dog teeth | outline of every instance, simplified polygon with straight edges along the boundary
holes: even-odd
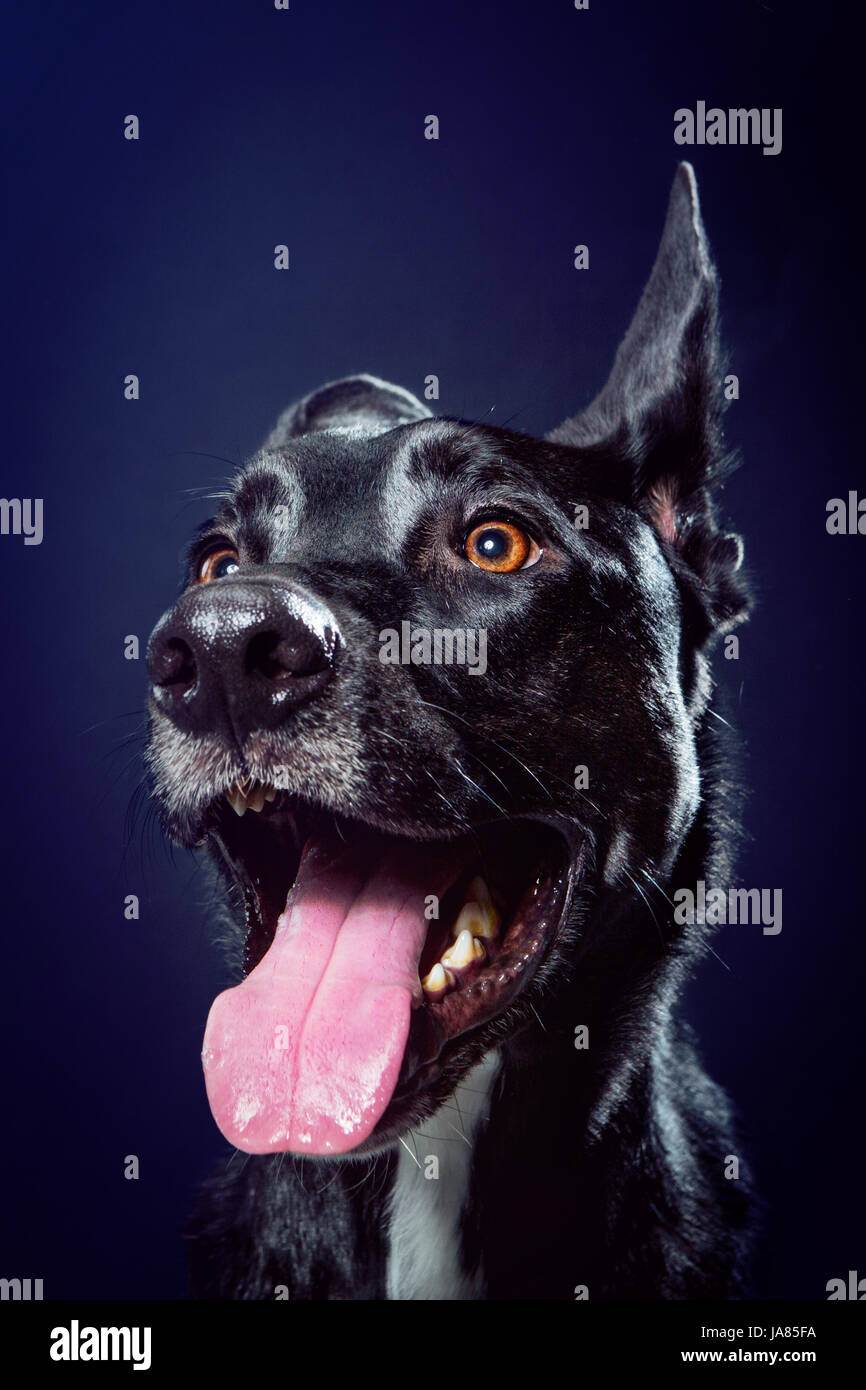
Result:
[[[502,917],[492,900],[486,881],[477,876],[468,884],[467,897],[452,928],[452,944],[445,950],[440,959],[421,982],[425,995],[432,999],[438,998],[457,983],[455,972],[461,972],[470,966],[488,958],[488,950],[484,943],[493,941],[498,935]]]
[[[484,957],[486,953],[482,942],[474,936],[469,929],[463,929],[452,946],[442,956],[441,963],[449,969],[461,969]]]
[[[467,929],[473,937],[492,939],[497,936],[501,920],[500,915],[491,898],[488,887],[482,878],[476,876],[469,885],[467,900],[460,911],[452,929],[455,940]]]
[[[455,978],[451,971],[446,969],[441,962],[437,962],[421,983],[425,993],[434,996],[439,995],[455,983]]]
[[[261,812],[265,802],[271,802],[277,797],[277,789],[271,785],[259,782],[255,779],[249,779],[228,789],[225,794],[228,801],[238,816],[243,816],[248,809],[257,812]]]

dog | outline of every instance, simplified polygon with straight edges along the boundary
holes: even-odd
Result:
[[[192,542],[185,588],[149,639],[151,788],[168,836],[185,847],[204,846],[224,888],[238,982],[214,1001],[201,1054],[211,1111],[221,1132],[243,1155],[206,1183],[188,1227],[191,1297],[218,1299],[678,1299],[746,1296],[753,1207],[746,1161],[732,1180],[729,1159],[741,1153],[729,1101],[705,1073],[677,1002],[708,941],[707,927],[677,925],[670,896],[677,886],[729,881],[741,795],[713,713],[709,658],[717,639],[749,614],[741,539],[719,528],[716,492],[733,465],[721,433],[724,402],[716,284],[691,165],[679,165],[658,255],[606,385],[588,407],[540,440],[503,428],[436,417],[410,392],[365,374],[328,384],[289,408]]]

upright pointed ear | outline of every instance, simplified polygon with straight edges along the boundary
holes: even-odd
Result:
[[[605,387],[587,408],[548,435],[551,440],[611,455],[628,470],[632,501],[696,576],[714,625],[722,629],[745,617],[748,605],[745,584],[737,574],[744,550],[739,536],[721,534],[716,523],[711,493],[731,469],[722,433],[723,377],[718,332],[718,285],[701,218],[693,166],[684,162],[677,168],[659,250],[649,279]]]
[[[281,416],[265,442],[265,449],[279,448],[291,438],[308,433],[340,428],[358,428],[371,435],[383,433],[399,425],[431,417],[431,413],[414,395],[400,387],[366,374],[360,374],[326,384],[287,409]]]

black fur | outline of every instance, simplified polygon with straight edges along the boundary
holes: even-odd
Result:
[[[169,832],[182,843],[208,843],[208,809],[234,779],[286,764],[294,795],[386,832],[427,840],[447,837],[502,817],[533,817],[557,829],[569,846],[575,891],[537,974],[507,1008],[444,1050],[439,1077],[388,1115],[378,1139],[347,1160],[241,1157],[206,1186],[189,1231],[193,1290],[197,1297],[269,1299],[284,1284],[293,1298],[383,1298],[387,1249],[387,1207],[397,1136],[435,1111],[491,1046],[504,1058],[488,1123],[479,1137],[465,1217],[465,1259],[482,1270],[488,1297],[569,1299],[584,1284],[591,1298],[738,1298],[747,1280],[750,1216],[749,1180],[727,1101],[706,1075],[676,1006],[684,984],[707,947],[708,928],[673,923],[671,888],[730,883],[740,795],[717,741],[708,659],[715,640],[748,613],[740,540],[718,530],[713,493],[731,467],[722,438],[722,374],[717,329],[717,290],[689,165],[679,167],[656,265],[606,387],[590,406],[542,441],[494,427],[434,419],[410,394],[365,376],[331,384],[289,409],[193,548],[190,578],[204,547],[226,537],[243,556],[239,576],[187,591],[154,634],[151,769],[155,795]],[[323,695],[266,728],[227,674],[218,677],[232,728],[213,713],[195,725],[161,698],[167,635],[251,590],[308,594],[332,615],[343,646]],[[387,667],[377,660],[378,632],[407,618],[417,625],[487,628],[488,672],[475,680],[457,667]],[[544,562],[515,577],[473,572],[459,554],[459,537],[480,513],[515,515],[544,538]],[[250,910],[230,883],[241,943]],[[574,789],[572,768],[590,768],[589,791]],[[738,1181],[723,1176],[731,1153],[742,1159]],[[589,1050],[572,1045],[577,1025],[589,1027]],[[588,507],[589,529],[575,528],[574,510]],[[329,751],[336,730],[345,751],[340,765]]]

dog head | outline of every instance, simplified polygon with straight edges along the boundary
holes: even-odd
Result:
[[[203,1054],[210,1104],[225,1136],[242,1149],[321,1154],[374,1151],[432,1112],[485,1052],[517,1032],[572,981],[619,897],[668,876],[697,816],[702,788],[695,738],[709,695],[707,655],[712,639],[746,614],[739,540],[718,530],[711,492],[724,474],[715,286],[690,166],[678,170],[657,261],[606,387],[587,409],[541,440],[496,427],[434,418],[410,393],[367,376],[326,385],[287,412],[191,546],[186,587],[150,639],[152,787],[168,833],[181,844],[207,846],[219,867],[245,939],[243,982],[217,998],[208,1021]],[[645,944],[630,957],[632,979],[650,966]]]

